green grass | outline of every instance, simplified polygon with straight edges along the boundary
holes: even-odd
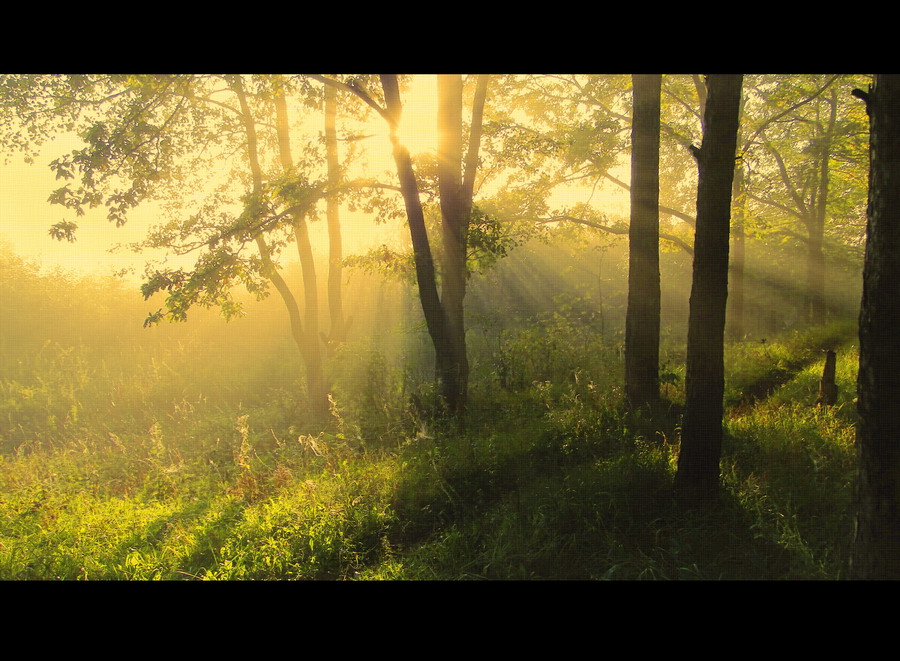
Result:
[[[468,420],[463,428],[433,420],[408,404],[413,391],[425,402],[432,393],[370,346],[348,346],[338,367],[332,418],[326,428],[303,426],[302,389],[286,377],[265,388],[258,381],[266,366],[249,362],[225,392],[213,386],[222,379],[188,350],[147,351],[142,358],[98,360],[88,349],[74,351],[50,343],[29,360],[6,364],[0,378],[0,580],[453,580],[468,579],[547,580],[840,579],[849,540],[856,354],[847,325],[728,347],[723,504],[706,512],[680,513],[671,502],[678,448],[677,417],[651,421],[622,410],[620,364],[614,345],[592,341],[588,331],[552,318],[544,333],[531,330],[505,337],[504,363],[476,362]],[[822,410],[814,405],[826,347],[838,348],[839,405]],[[677,401],[683,372],[673,361],[666,368],[665,391]]]

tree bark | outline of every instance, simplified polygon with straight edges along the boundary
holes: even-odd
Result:
[[[659,163],[661,75],[633,75],[632,165],[631,170],[631,215],[629,233],[629,274],[625,345],[625,391],[630,406],[635,409],[642,407],[654,407],[659,398],[660,275],[659,266]]]
[[[851,557],[850,577],[856,579],[900,579],[900,415],[900,334],[897,327],[900,322],[900,75],[876,75],[867,100],[870,119],[870,173],[866,249],[860,319],[860,357],[857,387],[859,420],[857,427],[858,465],[855,532]]]
[[[719,491],[719,467],[722,439],[724,380],[724,334],[728,288],[730,212],[742,81],[742,75],[709,75],[702,147],[694,150],[699,168],[692,290],[690,300],[687,358],[685,410],[682,423],[682,436],[675,485],[675,497],[682,504],[693,506],[716,501]]]

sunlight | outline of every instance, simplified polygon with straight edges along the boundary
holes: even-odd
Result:
[[[435,152],[437,148],[437,85],[435,76],[415,75],[408,88],[402,92],[403,112],[398,133],[401,142],[409,151],[411,155],[431,152]]]

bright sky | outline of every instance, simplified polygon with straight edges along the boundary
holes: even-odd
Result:
[[[143,209],[135,217],[135,221],[117,231],[114,225],[106,223],[104,209],[95,210],[78,219],[70,212],[47,201],[51,192],[60,186],[47,164],[65,148],[64,141],[59,140],[46,147],[34,165],[25,164],[19,155],[13,156],[8,164],[0,164],[0,239],[10,243],[18,254],[24,258],[37,261],[46,269],[58,268],[81,273],[93,272],[108,273],[134,263],[133,254],[112,255],[107,252],[115,243],[139,239],[146,221],[153,216],[153,209]],[[75,243],[60,242],[49,237],[49,227],[64,219],[73,220],[79,224],[78,239]]]

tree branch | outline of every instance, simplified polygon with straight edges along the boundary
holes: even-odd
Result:
[[[362,84],[355,80],[348,84],[317,74],[303,74],[308,78],[318,81],[354,95],[361,99],[368,105],[374,109],[390,124],[394,126],[394,120],[391,114],[385,109],[380,106],[369,93]]]
[[[561,215],[545,219],[537,219],[538,224],[546,224],[556,222],[567,221],[587,226],[613,234],[622,235],[627,235],[629,231],[627,227],[619,228],[604,225],[591,221],[567,215]],[[686,251],[688,254],[693,255],[693,247],[682,239],[668,233],[660,232],[659,238],[669,241]]]
[[[696,223],[695,218],[681,211],[663,205],[659,205],[659,211],[664,214],[673,216],[694,227]],[[601,175],[626,190],[630,191],[631,187],[627,184],[619,179],[608,173],[605,172]]]

